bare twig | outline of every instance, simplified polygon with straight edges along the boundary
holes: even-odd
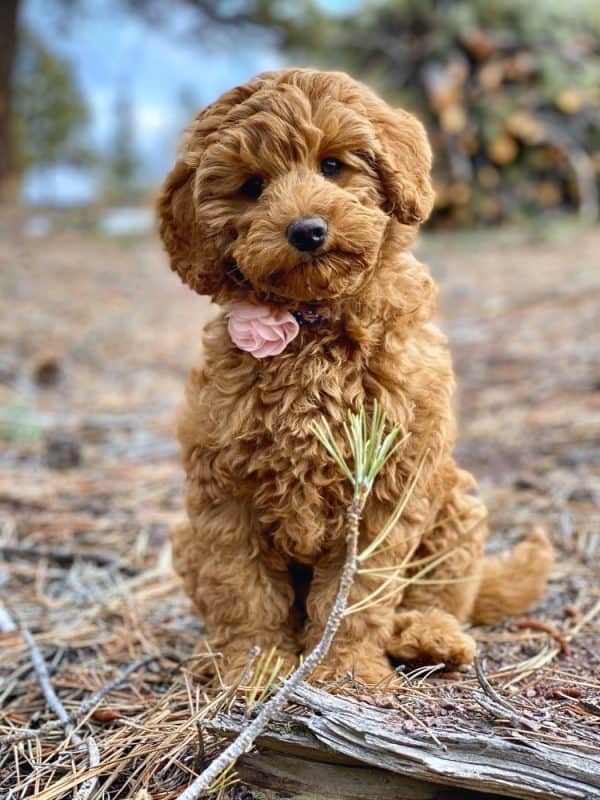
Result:
[[[56,694],[51,682],[46,663],[29,630],[21,626],[21,634],[24,641],[28,648],[31,660],[37,679],[48,705],[60,722],[62,727],[69,736],[73,733],[74,728],[64,707]],[[74,735],[73,740],[77,738]]]
[[[533,731],[539,729],[540,725],[521,714],[492,687],[484,673],[480,660],[475,658],[474,663],[476,675],[484,694],[474,693],[473,697],[477,703],[483,707],[491,716],[509,724],[517,728]]]
[[[501,705],[485,695],[478,693],[473,693],[474,700],[488,712],[493,718],[498,719],[516,728],[531,731],[535,731],[540,728],[540,724],[532,721],[517,713],[514,709],[508,710],[505,705]]]
[[[528,618],[528,619],[519,620],[516,624],[516,627],[520,629],[529,629],[544,632],[551,636],[557,643],[559,647],[559,651],[563,654],[567,656],[571,654],[571,649],[564,635],[558,629],[551,625],[542,621]]]
[[[44,546],[25,546],[4,543],[0,545],[0,554],[6,558],[21,558],[31,560],[47,559],[61,565],[70,566],[77,561],[88,561],[102,567],[110,567],[115,568],[126,574],[135,575],[141,571],[132,565],[124,563],[108,554],[94,551],[75,551],[62,548],[51,548]]]
[[[480,659],[477,656],[474,660],[474,665],[477,679],[485,694],[496,703],[506,708],[509,712],[515,711],[508,701],[500,695],[491,685],[484,672]]]
[[[31,633],[27,628],[20,626],[21,635],[28,649],[31,661],[40,687],[49,706],[58,719],[67,736],[80,748],[85,742],[75,731],[69,716],[53,688],[47,666],[42,654],[37,646]],[[100,761],[99,751],[94,737],[90,735],[86,740],[89,767],[92,768],[99,765]],[[93,776],[84,782],[74,796],[74,800],[87,800],[94,790],[97,783],[97,777]]]
[[[95,789],[98,778],[94,775],[84,781],[79,787],[74,795],[74,800],[86,800],[91,796]],[[86,741],[88,752],[88,760],[89,768],[92,769],[100,764],[100,756],[97,744],[93,736],[88,736]]]

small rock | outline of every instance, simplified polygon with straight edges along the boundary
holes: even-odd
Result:
[[[456,703],[447,700],[443,700],[440,704],[441,708],[447,711],[454,711],[456,708]]]
[[[375,693],[374,698],[375,703],[378,707],[385,708],[396,708],[397,704],[393,696],[389,694],[379,693]]]
[[[38,360],[34,366],[33,371],[33,379],[37,385],[45,388],[57,385],[61,379],[62,375],[62,369],[60,359],[55,356],[47,356]]]
[[[513,483],[513,488],[522,491],[536,491],[542,493],[546,490],[541,480],[538,479],[537,476],[530,474],[523,474],[518,476],[517,476]]]
[[[533,657],[539,653],[539,647],[533,644],[527,643],[521,644],[521,652],[527,657]]]
[[[591,489],[582,486],[574,489],[570,492],[568,496],[568,500],[574,502],[579,502],[594,501],[595,498],[594,493]]]
[[[365,694],[362,694],[357,696],[357,700],[360,702],[370,705],[376,705],[376,703],[374,699],[370,696]]]
[[[46,436],[45,445],[45,462],[47,467],[51,469],[61,470],[76,467],[81,463],[81,445],[79,440],[72,434],[65,431],[56,430],[51,432]]]

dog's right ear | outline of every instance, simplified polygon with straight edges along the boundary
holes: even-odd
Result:
[[[266,73],[243,85],[230,90],[200,112],[185,132],[178,160],[166,178],[158,199],[157,208],[160,234],[170,259],[171,268],[197,293],[211,296],[218,292],[224,281],[224,275],[214,266],[218,259],[210,243],[203,234],[201,222],[198,218],[198,206],[196,192],[196,173],[206,144],[217,132],[230,111],[245,100],[271,78],[270,74]]]
[[[196,204],[194,198],[194,181],[196,169],[182,158],[175,165],[166,178],[158,201],[157,210],[160,225],[159,231],[169,257],[171,267],[187,285],[200,294],[211,295],[217,292],[223,277],[217,273],[207,256],[202,240],[201,227],[197,218]]]

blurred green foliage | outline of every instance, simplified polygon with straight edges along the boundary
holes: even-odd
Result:
[[[0,440],[5,440],[27,444],[34,444],[42,439],[44,430],[43,422],[35,410],[26,400],[19,398],[9,404],[0,408]]]
[[[83,134],[88,118],[87,107],[81,92],[74,81],[71,70],[67,63],[53,54],[37,36],[28,30],[21,30],[15,80],[15,134],[17,165],[20,171],[35,166],[49,166],[57,163],[76,164],[90,163],[94,157],[91,150],[84,142]]]

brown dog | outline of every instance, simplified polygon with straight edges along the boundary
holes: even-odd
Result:
[[[434,198],[430,180],[431,153],[423,126],[407,112],[391,109],[367,88],[343,74],[294,69],[264,74],[229,92],[199,114],[187,130],[176,165],[166,179],[159,205],[161,233],[174,269],[195,292],[209,295],[225,309],[205,330],[205,365],[192,373],[178,430],[187,474],[187,523],[173,532],[174,563],[206,624],[214,647],[224,653],[226,675],[232,679],[243,666],[253,645],[274,649],[290,665],[317,643],[333,601],[345,552],[342,520],[352,491],[309,428],[324,414],[338,436],[348,411],[378,399],[390,423],[399,423],[412,435],[379,475],[362,521],[361,548],[368,544],[388,519],[407,481],[421,463],[420,475],[403,514],[371,567],[398,565],[417,542],[413,562],[446,553],[425,581],[382,593],[383,600],[345,618],[319,677],[335,677],[350,669],[363,682],[376,683],[391,670],[386,653],[396,658],[460,664],[473,660],[475,641],[460,629],[462,621],[491,622],[526,609],[544,590],[554,554],[544,534],[536,531],[505,559],[483,559],[486,509],[472,493],[475,481],[451,459],[456,427],[452,410],[453,370],[445,338],[431,322],[437,293],[427,270],[410,253],[419,224],[427,218]],[[384,582],[382,575],[361,573],[352,588],[351,603],[359,602]]]

